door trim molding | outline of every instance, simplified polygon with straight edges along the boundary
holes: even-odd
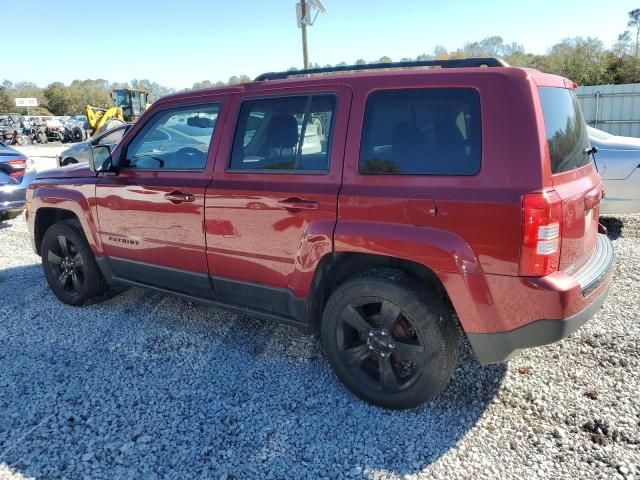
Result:
[[[306,299],[296,297],[291,290],[259,284],[234,280],[224,277],[220,277],[116,257],[95,257],[99,267],[109,284],[117,284],[150,289],[192,301],[208,304],[237,313],[294,326],[306,333],[310,333],[307,311],[308,303]],[[166,285],[177,285],[183,288],[176,289]]]
[[[214,294],[209,278],[208,274],[195,272],[143,262],[116,257],[109,257],[113,279],[119,278],[137,282],[154,287],[165,288],[169,290],[181,292],[192,295],[211,298]]]

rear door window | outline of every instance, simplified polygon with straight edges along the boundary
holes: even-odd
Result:
[[[479,170],[481,162],[481,126],[479,93],[475,90],[466,88],[429,88],[425,89],[386,90],[372,93],[367,99],[361,145],[359,168],[361,173],[371,174],[475,175]]]
[[[572,90],[554,87],[540,87],[539,91],[543,112],[547,139],[549,147],[552,174],[561,173],[587,165],[591,160],[591,156],[584,151],[590,147],[587,128],[577,98]]]
[[[336,105],[336,94],[319,94],[249,100],[242,103],[236,129],[229,167],[229,171],[248,171],[267,172],[271,171],[310,172],[328,172],[332,126]]]

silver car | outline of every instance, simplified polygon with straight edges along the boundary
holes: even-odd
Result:
[[[594,155],[598,171],[605,183],[605,197],[600,209],[600,213],[609,214],[640,213],[640,138],[618,136],[587,126],[591,145],[597,147],[599,151]]]
[[[78,163],[88,162],[92,146],[99,145],[107,145],[113,148],[117,144],[132,125],[130,124],[123,124],[100,134],[83,142],[77,143],[64,150],[58,157],[57,162],[60,167]]]

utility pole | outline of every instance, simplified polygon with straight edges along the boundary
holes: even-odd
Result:
[[[326,10],[321,0],[301,0],[296,5],[296,13],[298,25],[301,29],[302,39],[304,69],[308,69],[309,67],[308,47],[307,38],[307,25],[313,25],[319,12],[326,13]],[[311,13],[313,8],[317,11],[312,21],[311,17]]]
[[[309,68],[308,54],[307,35],[307,25],[304,20],[301,25],[302,37],[303,56],[303,60],[304,70]],[[306,0],[300,0],[301,6],[302,20],[307,18],[307,8]]]

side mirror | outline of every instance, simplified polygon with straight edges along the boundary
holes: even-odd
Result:
[[[89,160],[89,166],[92,171],[97,172],[114,172],[117,170],[113,164],[113,161],[111,153],[111,148],[107,145],[95,145],[91,147],[91,152]]]

